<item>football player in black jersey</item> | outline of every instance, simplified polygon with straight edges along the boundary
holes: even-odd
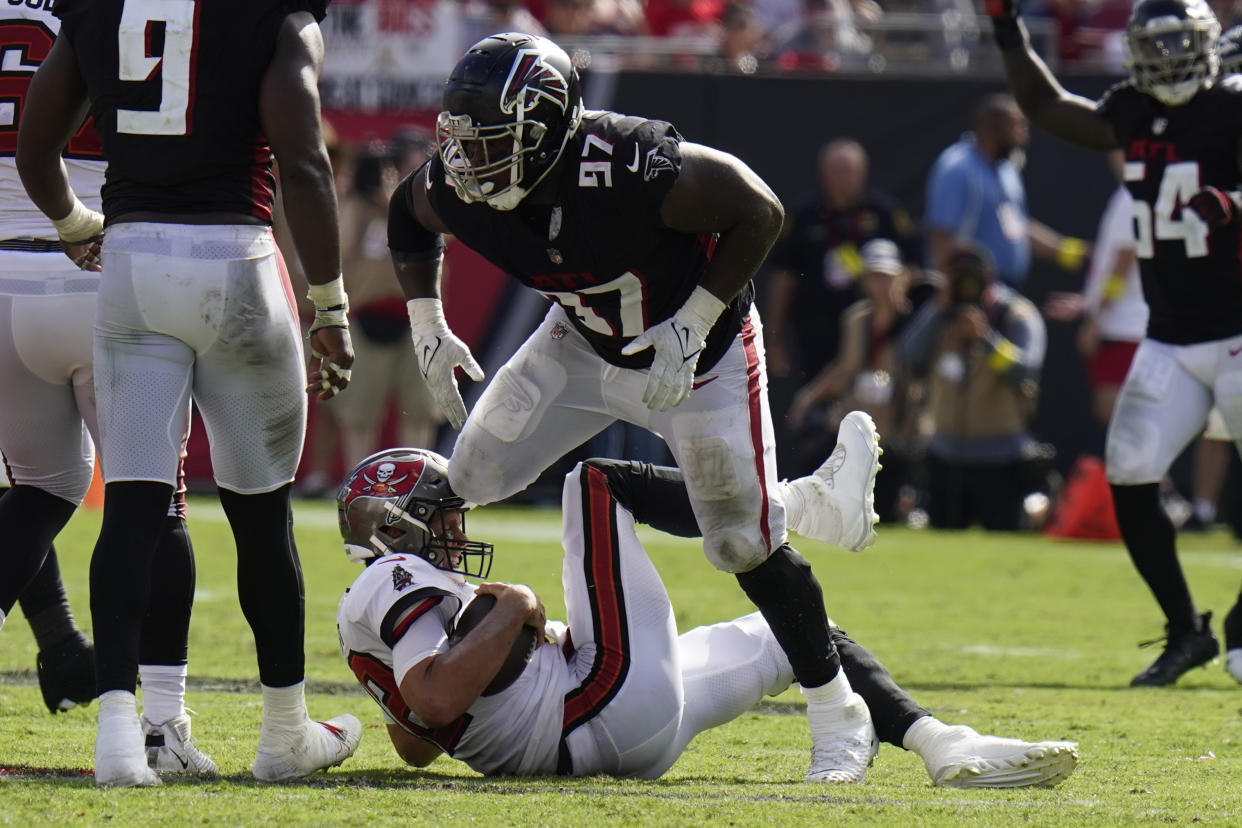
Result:
[[[1135,566],[1153,592],[1168,621],[1164,653],[1130,682],[1135,686],[1172,684],[1185,672],[1216,657],[1220,647],[1209,625],[1211,613],[1197,613],[1177,557],[1174,527],[1159,503],[1158,482],[1184,447],[1202,431],[1211,404],[1217,404],[1235,441],[1242,432],[1242,220],[1242,164],[1242,83],[1220,77],[1216,47],[1221,28],[1205,0],[1141,0],[1134,6],[1124,39],[1130,76],[1096,103],[1066,92],[1033,52],[1015,0],[986,0],[1012,93],[1032,122],[1065,141],[1090,149],[1125,151],[1125,183],[1134,198],[1134,231],[1144,296],[1150,308],[1149,326],[1124,383],[1108,429],[1106,461],[1119,526]],[[1242,682],[1242,599],[1225,618],[1227,670]]]
[[[160,784],[148,764],[133,694],[143,620],[158,627],[169,597],[150,591],[158,534],[173,488],[191,396],[211,436],[213,473],[237,544],[239,599],[254,634],[263,698],[263,718],[253,772],[266,781],[296,778],[345,760],[358,745],[362,726],[348,714],[320,724],[309,720],[304,699],[304,591],[291,526],[290,488],[300,455],[307,413],[300,328],[271,230],[273,154],[280,160],[288,221],[317,309],[309,340],[317,358],[309,389],[329,398],[347,384],[352,355],[347,327],[332,172],[323,143],[316,83],[324,51],[317,22],[326,12],[326,0],[217,0],[195,3],[162,0],[58,0],[61,33],[31,83],[18,135],[17,166],[30,198],[68,239],[94,238],[106,227],[95,328],[94,368],[105,482],[104,524],[91,561],[91,598],[100,700],[94,783],[129,787]],[[59,154],[89,108],[99,129],[108,170],[102,192],[103,217],[84,208],[67,182]]]
[[[767,619],[805,691],[813,739],[810,781],[859,782],[872,755],[875,734],[864,702],[849,686],[829,632],[822,592],[806,561],[786,543],[786,526],[803,531],[787,512],[784,500],[814,501],[802,512],[814,536],[859,550],[874,540],[873,487],[879,449],[871,418],[860,418],[842,427],[840,446],[808,487],[781,487],[777,480],[759,320],[753,308],[751,279],[781,229],[783,208],[768,186],[737,158],[687,141],[667,122],[583,109],[578,74],[564,51],[543,38],[503,33],[482,40],[468,51],[449,76],[438,126],[440,153],[399,185],[390,203],[389,244],[410,312],[413,342],[433,395],[459,435],[448,470],[454,490],[477,504],[499,501],[527,487],[552,463],[619,418],[664,437],[685,478],[710,562],[732,574]],[[453,376],[459,365],[476,381],[484,377],[465,344],[450,332],[440,304],[439,283],[443,233],[450,234],[553,302],[544,321],[493,379],[468,418]],[[865,501],[865,508],[844,513],[821,506],[822,496],[833,486]]]

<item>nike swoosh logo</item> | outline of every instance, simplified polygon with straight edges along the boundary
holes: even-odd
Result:
[[[692,383],[692,390],[695,390],[704,386],[714,381],[719,377],[717,375]]]
[[[1242,353],[1242,346],[1237,348],[1229,348],[1228,352],[1231,357],[1236,356],[1240,353]]]
[[[187,759],[185,759],[174,750],[172,748],[168,748],[168,752],[181,764],[183,770],[188,770],[189,763]]]
[[[434,348],[428,345],[424,345],[420,361],[421,363],[420,368],[425,380],[428,376],[428,372],[430,365],[439,349],[441,343],[441,339],[437,337],[436,344]]]
[[[701,349],[697,349],[692,352],[688,353],[690,342],[690,330],[685,327],[679,328],[673,327],[678,337],[683,359],[683,363],[695,357],[699,354]]]
[[[631,164],[626,165],[626,169],[632,172],[636,172],[639,165],[640,148],[636,143],[634,154],[634,158]]]

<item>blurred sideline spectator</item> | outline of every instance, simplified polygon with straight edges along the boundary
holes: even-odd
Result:
[[[896,241],[907,257],[916,244],[908,214],[892,197],[867,187],[868,161],[865,149],[854,139],[842,138],[825,143],[818,156],[818,190],[792,203],[787,214],[785,231],[770,256],[763,312],[774,424],[777,430],[778,466],[784,476],[796,477],[813,471],[823,457],[815,454],[796,459],[796,440],[786,434],[783,399],[834,359],[840,344],[840,313],[859,298],[857,282],[864,268],[860,247],[874,237]]]
[[[437,149],[430,132],[417,127],[404,127],[386,144],[374,145],[358,156],[350,190],[340,198],[342,268],[351,303],[350,315],[355,342],[356,361],[349,391],[328,402],[327,410],[341,427],[347,457],[364,457],[381,448],[379,438],[392,397],[397,401],[399,443],[404,446],[432,448],[439,415],[418,367],[414,350],[409,347],[409,323],[403,295],[393,273],[387,243],[388,201],[399,180],[422,165]]]
[[[957,248],[946,257],[946,268],[935,299],[924,303],[906,329],[901,344],[902,360],[916,375],[928,378],[931,435],[927,448],[926,475],[927,512],[932,528],[963,529],[978,521],[985,529],[1011,531],[1025,527],[1025,497],[1041,486],[1031,479],[1033,440],[1027,428],[1035,405],[1047,334],[1040,314],[1031,302],[997,280],[988,251],[977,245]]]
[[[648,32],[655,36],[692,36],[696,35],[718,37],[720,29],[720,20],[726,4],[724,0],[647,0],[645,14]]]
[[[1021,291],[1026,286],[1031,254],[1054,261],[1063,269],[1074,271],[1081,267],[1090,248],[1083,240],[1064,236],[1028,216],[1025,200],[1025,190],[1020,174],[1029,140],[1029,123],[1011,96],[996,93],[980,100],[972,115],[972,130],[940,154],[929,173],[924,221],[927,234],[929,266],[942,272],[949,257],[959,246],[977,243],[989,252],[1000,281]]]
[[[536,15],[520,0],[465,0],[461,4],[460,48],[462,52],[481,39],[498,32],[523,32],[535,35],[546,35],[546,30]]]
[[[798,392],[788,414],[789,427],[800,432],[798,442],[802,453],[821,458],[830,453],[842,417],[851,410],[863,410],[873,417],[882,442],[884,473],[876,479],[875,508],[884,522],[903,520],[915,504],[908,495],[902,500],[918,438],[917,427],[922,387],[909,379],[900,362],[899,339],[920,298],[927,298],[927,285],[912,286],[908,268],[903,264],[898,246],[889,239],[874,239],[861,246],[864,268],[860,283],[864,297],[844,310],[841,323],[841,348],[836,358]],[[814,430],[801,428],[806,424],[816,424]]]
[[[1045,317],[1057,322],[1070,322],[1082,318],[1077,337],[1078,350],[1085,360],[1091,393],[1091,415],[1100,426],[1107,426],[1121,386],[1139,343],[1146,334],[1148,309],[1143,297],[1133,239],[1133,199],[1122,182],[1124,158],[1122,149],[1108,153],[1109,165],[1118,183],[1102,214],[1082,293],[1055,292],[1050,294],[1044,308]]]
[[[613,35],[642,34],[646,28],[643,5],[639,0],[547,0],[543,23],[549,36],[555,40],[558,36]]]
[[[790,31],[784,26],[773,31],[774,48],[779,66],[785,70],[805,69],[834,70],[841,67],[866,66],[872,49],[872,40],[856,24],[873,22],[882,16],[882,10],[874,0],[803,0],[796,28]]]

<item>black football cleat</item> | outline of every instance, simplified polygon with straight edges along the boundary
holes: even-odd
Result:
[[[73,635],[61,642],[37,654],[37,676],[44,701],[52,715],[68,710],[77,705],[86,705],[98,696],[95,667],[95,652],[92,644],[79,635]]]
[[[1164,686],[1172,684],[1183,674],[1192,668],[1206,664],[1219,654],[1220,648],[1218,641],[1210,627],[1211,612],[1206,612],[1199,616],[1197,628],[1186,632],[1171,633],[1166,624],[1166,637],[1139,646],[1157,643],[1162,639],[1166,644],[1162,654],[1146,669],[1133,678],[1130,686]]]

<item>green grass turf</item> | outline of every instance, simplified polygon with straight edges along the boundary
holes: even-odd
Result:
[[[342,767],[293,785],[256,785],[249,776],[260,713],[253,643],[236,602],[232,539],[213,500],[194,499],[190,522],[198,560],[198,591],[191,634],[190,693],[196,738],[226,775],[211,783],[173,782],[158,790],[99,791],[84,772],[91,764],[95,707],[49,717],[33,680],[35,645],[23,620],[14,616],[0,634],[0,767],[38,772],[0,774],[0,825],[62,825],[467,823],[509,825],[1066,825],[1242,824],[1242,690],[1217,663],[1188,674],[1176,688],[1131,690],[1125,684],[1159,652],[1135,649],[1136,641],[1160,635],[1159,613],[1120,545],[1054,542],[1039,537],[882,529],[877,546],[857,556],[803,540],[797,546],[815,564],[832,616],[855,638],[875,651],[901,684],[943,720],[1002,735],[1080,742],[1079,772],[1055,790],[961,791],[931,787],[919,757],[885,745],[863,786],[803,786],[809,740],[796,691],[698,739],[667,776],[656,782],[585,779],[486,780],[444,757],[423,772],[404,768],[387,743],[376,708],[354,685],[339,655],[334,626],[335,601],[358,571],[341,553],[331,503],[300,502],[295,512],[306,582],[309,707],[318,718],[353,711],[368,725],[359,753]],[[559,514],[553,510],[488,507],[470,515],[471,536],[497,542],[494,578],[528,582],[542,595],[551,617],[563,617],[559,580]],[[734,579],[710,569],[695,543],[642,532],[669,589],[681,629],[739,615],[751,610]],[[1200,606],[1224,615],[1237,595],[1242,554],[1231,536],[1218,532],[1180,538],[1183,563]],[[65,577],[79,620],[88,629],[87,566],[100,515],[84,511],[57,541]]]

